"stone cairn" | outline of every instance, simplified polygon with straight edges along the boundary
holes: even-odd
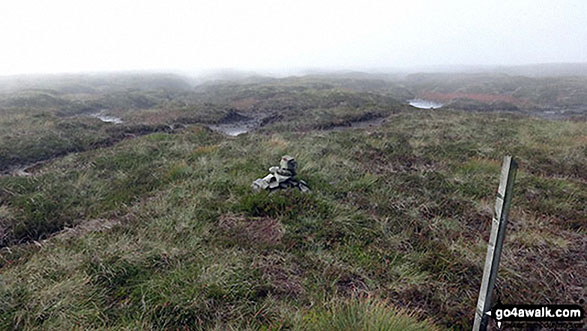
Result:
[[[280,166],[273,166],[269,168],[270,174],[262,178],[259,178],[254,181],[251,186],[253,190],[258,191],[263,190],[267,190],[271,191],[279,189],[286,189],[292,187],[297,188],[303,192],[309,192],[310,189],[306,182],[302,180],[295,179],[297,164],[294,158],[288,155],[281,157]]]

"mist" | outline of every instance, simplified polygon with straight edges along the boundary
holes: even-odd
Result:
[[[0,75],[39,73],[65,73],[134,70],[201,72],[222,69],[233,69],[282,74],[314,69],[331,70],[404,70],[426,66],[509,66],[540,63],[574,63],[587,62],[587,1],[471,1],[461,0],[439,1],[215,1],[75,1],[63,0],[42,2],[28,1],[6,1],[0,4]]]

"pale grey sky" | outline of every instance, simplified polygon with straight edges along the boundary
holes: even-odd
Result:
[[[0,1],[0,75],[31,73],[130,70],[199,70],[225,68],[248,70],[289,70],[305,68],[358,69],[428,65],[490,64],[509,65],[552,62],[587,62],[587,0],[582,0],[462,0],[424,1],[420,0],[372,1],[317,0],[267,1],[218,0],[202,1],[172,0],[159,1],[97,0],[60,0],[46,1],[26,0]]]

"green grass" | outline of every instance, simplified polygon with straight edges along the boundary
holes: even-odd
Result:
[[[383,302],[379,302],[371,300],[350,300],[331,304],[327,310],[308,313],[301,324],[295,326],[302,330],[335,330],[339,331],[348,330],[383,330],[387,331],[398,330],[433,330],[437,329],[433,324],[428,321],[416,321],[412,314],[386,306]]]
[[[176,132],[161,132],[124,140],[112,146],[71,154],[40,166],[32,177],[0,177],[0,239],[5,247],[0,250],[0,327],[4,329],[304,329],[372,330],[470,328],[479,286],[502,155],[512,153],[520,165],[498,284],[503,302],[578,302],[582,295],[580,280],[585,278],[585,269],[576,263],[584,254],[587,185],[583,170],[586,163],[586,122],[536,120],[522,116],[433,111],[401,112],[391,115],[384,126],[367,130],[328,131],[290,130],[307,122],[304,118],[272,124],[260,132],[230,138],[195,125]],[[297,192],[252,193],[249,186],[284,154],[296,156],[299,176],[313,187],[310,195]],[[318,108],[305,110],[312,116],[323,113]]]

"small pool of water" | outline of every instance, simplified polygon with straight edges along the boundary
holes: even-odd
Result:
[[[230,136],[236,136],[249,132],[250,128],[246,127],[236,127],[230,126],[216,125],[212,125],[209,127],[213,130],[221,132]]]
[[[258,121],[253,120],[249,121],[246,121],[234,123],[220,124],[213,125],[209,125],[209,128],[215,131],[221,132],[227,135],[232,136],[237,136],[248,132],[253,130],[259,126]]]
[[[409,104],[414,107],[422,109],[432,109],[439,108],[443,106],[443,105],[444,104],[433,101],[421,99],[411,99],[413,100],[408,100]]]
[[[118,124],[123,123],[122,119],[120,119],[120,118],[108,115],[106,115],[102,112],[98,112],[98,113],[91,114],[88,116],[97,118],[104,122]]]

